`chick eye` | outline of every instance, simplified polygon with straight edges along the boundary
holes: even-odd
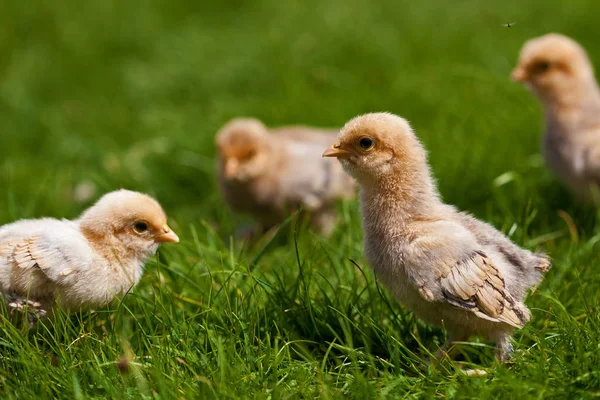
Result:
[[[551,67],[551,63],[549,62],[542,62],[538,64],[537,69],[540,72],[546,72]]]
[[[148,230],[148,226],[146,222],[141,221],[134,223],[134,229],[136,233],[140,233],[140,234],[145,232]]]
[[[372,139],[367,137],[365,137],[360,139],[359,144],[360,147],[365,150],[368,150],[372,148],[374,144]]]

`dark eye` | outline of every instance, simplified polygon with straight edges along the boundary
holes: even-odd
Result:
[[[373,140],[367,137],[365,137],[360,139],[359,144],[360,147],[365,150],[368,150],[372,148],[374,143],[373,144]]]
[[[143,233],[147,231],[148,230],[148,226],[146,222],[141,221],[134,223],[134,230],[138,233]]]
[[[542,62],[538,64],[537,69],[540,72],[546,72],[551,67],[551,63],[549,62]]]

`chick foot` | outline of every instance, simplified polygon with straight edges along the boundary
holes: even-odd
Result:
[[[48,314],[47,310],[43,309],[41,303],[36,301],[20,298],[14,298],[10,299],[7,305],[9,310],[10,315],[27,314],[27,319],[29,326],[29,328],[33,328],[39,320],[46,318]]]
[[[496,354],[496,358],[499,362],[504,363],[508,361],[512,358],[512,354],[514,353],[514,349],[510,341],[510,336],[505,336],[497,341]]]

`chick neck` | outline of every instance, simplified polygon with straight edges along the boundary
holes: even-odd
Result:
[[[586,123],[598,121],[598,114],[600,111],[600,90],[593,74],[591,73],[580,77],[568,90],[554,90],[548,93],[540,94],[540,98],[545,110],[546,120],[547,124],[567,127],[584,128]]]
[[[104,271],[111,275],[115,275],[115,282],[120,282],[125,285],[137,283],[141,276],[143,263],[148,256],[145,252],[128,246],[110,229],[105,226],[97,227],[98,224],[81,218],[78,222],[80,231],[87,240],[90,246],[95,253],[108,262],[111,266],[110,270]]]
[[[433,178],[427,164],[426,159],[411,162],[401,161],[396,159],[390,170],[369,182],[360,182],[360,201],[365,229],[384,227],[390,227],[395,230],[402,229],[412,221],[433,218],[438,214],[442,203]]]

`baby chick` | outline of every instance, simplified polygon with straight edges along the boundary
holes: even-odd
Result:
[[[157,249],[162,242],[179,242],[178,236],[167,226],[165,214],[158,202],[147,195],[125,190],[119,190],[105,195],[94,205],[73,221],[48,218],[19,221],[0,227],[0,289],[12,311],[21,310],[26,306],[34,319],[44,317],[57,304],[67,310],[76,310],[84,307],[105,305],[116,296],[123,295],[140,280],[145,262]]]
[[[365,257],[379,278],[391,291],[395,297],[428,323],[445,326],[449,333],[449,342],[465,340],[475,334],[484,336],[497,344],[497,358],[502,361],[508,359],[512,351],[510,340],[513,328],[522,328],[530,318],[530,313],[523,300],[528,289],[537,285],[551,265],[545,255],[532,253],[517,246],[491,226],[442,202],[428,166],[426,152],[406,120],[392,114],[376,113],[358,117],[347,123],[340,133],[338,142],[324,152],[323,157],[337,157],[347,172],[355,178],[360,188],[360,206],[363,219]]]
[[[526,42],[521,51],[517,67],[512,71],[512,79],[521,82],[537,96],[545,108],[546,132],[543,141],[543,151],[547,163],[554,173],[582,199],[590,201],[600,182],[600,92],[594,76],[593,68],[584,49],[572,39],[558,34],[549,34]]]
[[[219,182],[225,198],[231,209],[252,215],[259,223],[262,229],[267,229],[282,222],[290,211],[302,206],[309,212],[313,226],[324,235],[328,235],[334,228],[336,217],[334,203],[340,199],[354,197],[354,183],[337,162],[320,158],[322,148],[330,143],[335,137],[338,131],[324,131],[301,126],[285,127],[269,130],[257,119],[234,119],[226,124],[218,133],[216,138],[219,160]]]

